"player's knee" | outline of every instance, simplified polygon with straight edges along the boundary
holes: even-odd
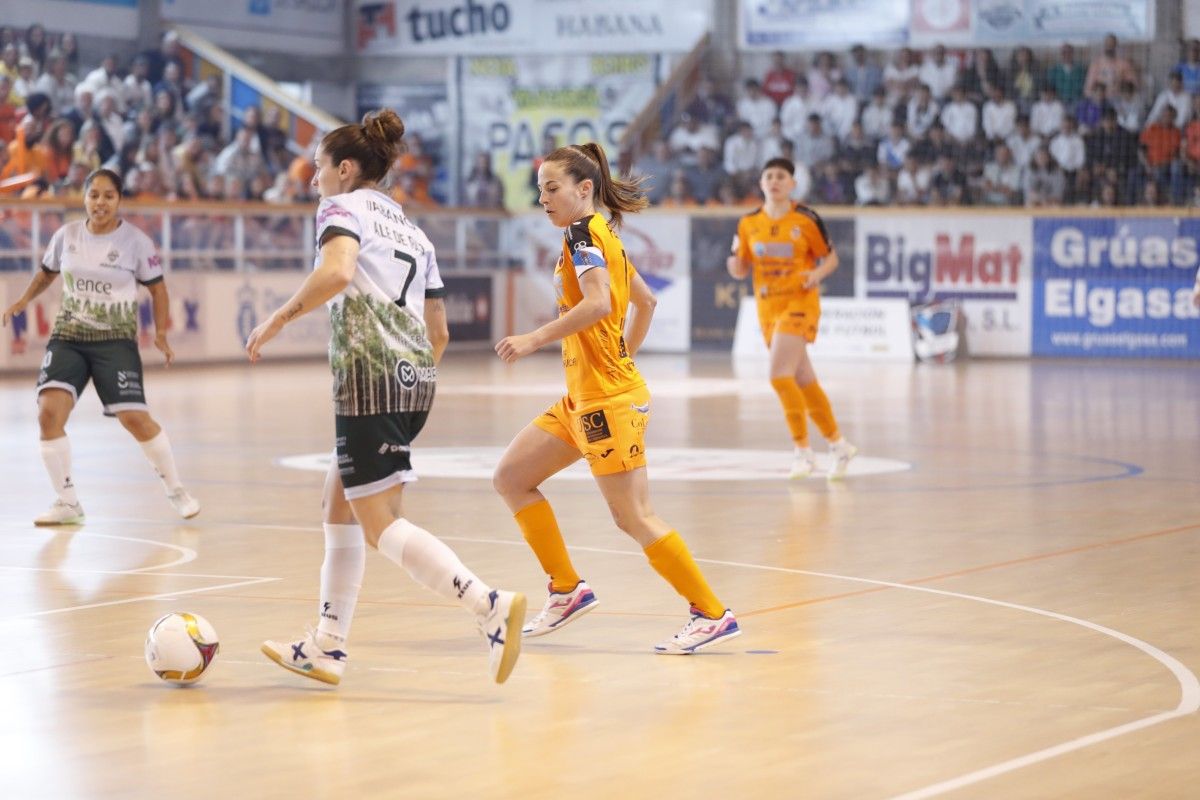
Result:
[[[38,419],[40,430],[43,435],[51,433],[59,433],[65,424],[66,415],[55,409],[43,406],[39,408]]]
[[[522,491],[525,487],[520,486],[519,477],[515,468],[502,461],[494,470],[492,481],[495,491],[502,496],[507,496]]]

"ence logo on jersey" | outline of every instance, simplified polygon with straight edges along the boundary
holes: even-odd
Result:
[[[607,417],[602,409],[582,415],[579,419],[578,424],[588,443],[593,443],[611,438],[611,433]]]

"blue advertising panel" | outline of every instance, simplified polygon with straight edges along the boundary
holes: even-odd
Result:
[[[1157,358],[1200,358],[1200,311],[1192,303],[1192,288],[1200,258],[1200,219],[1158,218],[1056,218],[1034,220],[1034,274],[1033,354],[1040,356],[1132,357]]]

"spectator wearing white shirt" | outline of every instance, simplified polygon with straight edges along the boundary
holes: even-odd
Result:
[[[918,78],[921,83],[929,88],[934,99],[939,102],[944,101],[952,88],[958,82],[959,66],[956,58],[947,58],[946,49],[943,45],[937,44],[930,52],[930,56],[924,60],[918,71]]]
[[[35,62],[29,55],[19,57],[16,77],[13,81],[11,92],[26,98],[35,92],[36,77],[34,73]]]
[[[876,163],[867,167],[865,171],[855,179],[854,185],[856,204],[862,206],[875,206],[886,205],[891,199],[891,184],[886,170]]]
[[[873,94],[872,101],[862,110],[861,119],[864,134],[875,143],[887,136],[895,117],[894,107],[888,102],[886,90],[882,87],[878,87]]]
[[[1086,157],[1085,143],[1082,136],[1078,133],[1076,120],[1069,116],[1063,118],[1061,132],[1051,140],[1049,150],[1054,160],[1067,176],[1068,186],[1072,185],[1075,173],[1084,166]]]
[[[995,147],[994,160],[984,166],[981,199],[984,204],[998,206],[1007,206],[1016,205],[1019,200],[1022,182],[1022,170],[1013,160],[1011,153],[1005,144],[1000,144]]]
[[[1113,99],[1112,105],[1116,112],[1118,124],[1126,130],[1132,133],[1139,133],[1142,127],[1144,106],[1138,88],[1132,83],[1127,81],[1121,83],[1117,97]]]
[[[114,92],[110,89],[104,88],[98,93],[95,99],[96,112],[100,122],[115,150],[120,150],[124,142],[125,136],[125,121],[117,106],[117,99]]]
[[[911,143],[904,135],[903,126],[898,123],[893,123],[888,136],[879,143],[877,150],[877,162],[882,166],[893,172],[900,169],[911,148]]]
[[[794,141],[802,135],[807,124],[808,115],[815,110],[814,105],[809,96],[809,84],[805,77],[801,76],[796,79],[792,94],[783,103],[780,110],[780,119],[783,135],[790,140]]]
[[[86,85],[91,91],[94,97],[98,97],[101,90],[106,88],[112,91],[118,102],[119,110],[124,110],[123,99],[123,85],[120,77],[116,74],[117,58],[116,54],[108,54],[102,61],[100,66],[91,72],[79,84]]]
[[[768,132],[772,121],[777,118],[778,110],[776,104],[771,98],[764,94],[758,81],[752,79],[745,81],[745,94],[737,103],[736,110],[739,119],[749,123],[757,137],[765,136]]]
[[[893,60],[885,67],[883,75],[884,83],[887,93],[888,104],[893,107],[902,102],[906,102],[919,81],[919,68],[915,61],[913,51],[908,48],[902,48],[897,51]]]
[[[1036,151],[1043,146],[1042,139],[1032,131],[1029,118],[1023,114],[1017,117],[1016,131],[1007,138],[1006,142],[1012,154],[1014,162],[1023,169],[1028,167]]]
[[[74,91],[77,81],[74,75],[69,74],[67,60],[60,50],[54,50],[49,54],[45,71],[37,80],[34,85],[34,90],[47,96],[51,102],[54,115],[60,115],[73,106],[74,102]]]
[[[836,64],[836,60],[832,52],[822,51],[816,54],[813,65],[809,73],[810,92],[814,100],[819,102],[832,92],[834,87],[841,76]]]
[[[708,124],[702,125],[698,119],[685,112],[681,117],[681,121],[672,132],[668,141],[672,154],[680,159],[685,163],[693,164],[696,160],[696,155],[701,149],[706,147],[715,151],[718,147],[717,134],[715,126]]]
[[[990,96],[988,101],[984,103],[982,110],[982,126],[985,137],[989,142],[1004,142],[1015,130],[1017,111],[1015,103],[1005,95],[1004,89],[998,85],[993,85],[990,90]]]
[[[821,104],[821,113],[826,129],[841,142],[849,135],[851,127],[858,116],[858,100],[851,92],[849,83],[844,79],[839,79],[835,84],[834,92],[826,96]]]
[[[938,119],[940,109],[938,103],[933,99],[931,89],[923,83],[908,104],[907,111],[907,125],[908,135],[915,140],[923,138],[931,127]]]
[[[123,83],[123,97],[125,108],[129,111],[135,112],[144,107],[151,107],[154,101],[153,88],[148,79],[149,61],[145,56],[139,55],[133,60],[130,71]]]
[[[803,163],[811,169],[815,166],[833,157],[835,153],[835,145],[833,140],[823,129],[821,117],[815,113],[809,115],[807,129],[800,138],[794,141],[794,151],[797,163]]]
[[[740,180],[745,180],[747,176],[753,176],[757,171],[760,163],[759,154],[759,146],[750,123],[743,121],[738,124],[737,131],[727,139],[724,145],[723,165],[726,173]]]
[[[1181,129],[1185,127],[1190,118],[1191,110],[1191,95],[1184,89],[1182,75],[1179,71],[1175,70],[1170,74],[1167,87],[1160,92],[1151,108],[1146,120],[1148,124],[1154,123],[1167,105],[1174,107],[1176,111],[1176,126]]]
[[[903,165],[896,178],[896,201],[902,205],[924,205],[928,200],[931,177],[929,168],[919,163],[914,155],[910,154],[905,157]]]
[[[783,135],[780,121],[776,120],[772,125],[769,134],[763,139],[758,142],[758,158],[759,164],[764,164],[774,158],[784,157],[785,146],[791,148],[791,142]],[[793,160],[791,151],[789,151],[788,160]]]
[[[1061,131],[1062,122],[1066,115],[1064,106],[1058,98],[1057,93],[1052,85],[1047,84],[1042,87],[1040,99],[1033,104],[1030,113],[1030,122],[1032,130],[1037,134],[1045,139],[1053,138]]]
[[[959,143],[966,143],[975,138],[978,127],[978,112],[974,104],[967,100],[964,89],[960,86],[956,86],[951,91],[951,101],[942,109],[940,120],[950,138]]]

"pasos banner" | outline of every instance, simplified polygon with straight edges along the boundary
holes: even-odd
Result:
[[[1035,269],[1033,348],[1034,355],[1059,356],[1200,358],[1200,311],[1192,302],[1193,281],[1200,261],[1200,220],[1183,218],[1086,218],[1082,219],[1040,219],[1034,221]]]
[[[857,218],[857,250],[858,296],[868,298],[904,298],[915,304],[947,299],[960,302],[968,324],[967,341],[971,354],[1017,356],[1030,354],[1031,278],[1030,218],[1022,216],[985,217],[978,214],[901,214],[863,214]]]
[[[691,49],[709,28],[709,16],[704,4],[681,3],[676,0],[606,0],[602,3],[581,0],[369,0],[356,0],[356,47],[360,53],[378,55],[493,55],[530,53],[561,54],[642,53],[685,52]]]
[[[611,160],[616,157],[618,141],[628,124],[649,102],[656,88],[653,58],[635,55],[618,57],[534,56],[465,59],[461,80],[463,161],[470,164],[480,151],[490,154],[493,171],[504,183],[506,205],[511,209],[523,209],[536,205],[536,166],[549,139],[557,146],[595,141],[603,145]]]

